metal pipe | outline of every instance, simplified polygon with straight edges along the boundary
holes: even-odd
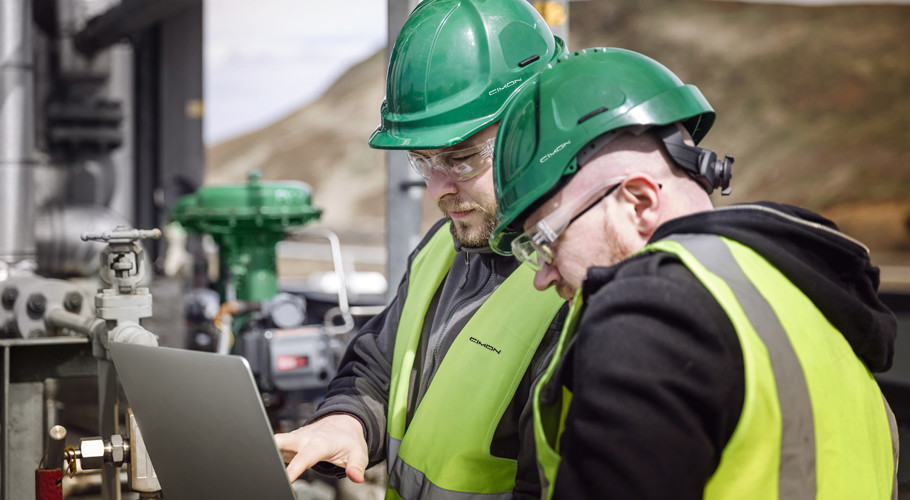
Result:
[[[32,57],[32,0],[0,0],[0,260],[10,264],[17,264],[23,261],[34,261],[35,257],[33,184],[34,116],[35,112],[33,95],[34,69]]]
[[[99,436],[109,436],[113,434],[119,434],[118,424],[119,410],[119,398],[117,374],[113,362],[106,360],[98,360]],[[102,500],[121,500],[121,489],[119,473],[119,469],[115,468],[110,464],[105,464],[102,468],[102,479],[101,483],[102,495]]]
[[[374,316],[380,314],[385,310],[386,306],[351,306],[349,312],[351,317],[358,316]],[[324,324],[334,324],[334,318],[340,316],[344,317],[340,308],[335,306],[327,311],[324,316]],[[347,331],[343,331],[342,333],[347,333]],[[332,333],[340,333],[338,332],[329,332]]]
[[[44,464],[46,469],[62,469],[65,453],[67,430],[62,426],[56,425],[48,431],[48,441],[46,458]]]
[[[85,242],[81,240],[81,232],[98,232],[108,230],[113,227],[130,225],[126,219],[111,209],[96,205],[53,205],[40,209],[37,214],[34,229],[36,244],[38,268],[44,275],[61,276],[94,276],[99,270],[100,263],[98,255],[106,245],[99,242]]]
[[[104,320],[94,317],[89,317],[83,316],[69,312],[61,308],[57,307],[50,310],[45,316],[45,321],[54,327],[61,328],[67,328],[83,334],[88,335],[93,338],[97,335],[101,335],[107,333],[106,323]]]
[[[3,374],[2,387],[2,409],[0,409],[0,441],[0,500],[11,500],[11,484],[10,447],[9,440],[11,427],[9,417],[10,410],[9,406],[10,402],[10,347],[6,344],[3,348],[3,365],[2,370]]]
[[[89,56],[125,38],[131,34],[139,32],[163,20],[173,16],[189,8],[199,4],[203,0],[125,0],[117,6],[94,18],[87,23],[85,28],[74,36],[74,45],[81,52]]]
[[[327,229],[309,228],[299,232],[298,234],[305,235],[321,236],[329,240],[331,246],[336,277],[338,281],[338,289],[339,307],[344,323],[341,327],[330,324],[325,325],[328,332],[334,334],[343,334],[352,330],[354,326],[353,316],[351,316],[347,293],[347,285],[345,275],[343,269],[343,262],[340,241],[335,233]]]

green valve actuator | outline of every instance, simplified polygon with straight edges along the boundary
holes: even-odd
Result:
[[[220,248],[220,257],[229,270],[238,301],[260,301],[274,297],[278,293],[276,244],[284,239],[288,228],[305,225],[319,219],[323,211],[312,205],[312,192],[309,185],[298,181],[261,181],[261,172],[250,172],[246,185],[218,185],[202,187],[196,193],[181,197],[171,213],[171,220],[181,223],[191,233],[211,235]],[[222,302],[227,300],[222,289]]]

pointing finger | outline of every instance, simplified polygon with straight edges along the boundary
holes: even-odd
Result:
[[[310,443],[310,445],[303,448],[297,454],[290,462],[287,467],[287,473],[290,481],[294,481],[305,471],[320,461],[325,459],[325,452],[322,447],[314,443]]]

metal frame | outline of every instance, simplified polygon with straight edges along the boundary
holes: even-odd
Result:
[[[421,224],[421,215],[424,180],[409,166],[405,151],[389,150],[386,154],[388,176],[387,182],[386,234],[387,256],[387,274],[388,288],[386,298],[388,304],[397,295],[399,283],[407,269],[407,257],[419,243],[422,237]],[[386,58],[388,63],[397,37],[407,18],[421,0],[388,0],[388,38]]]
[[[11,384],[34,382],[41,382],[49,378],[68,378],[95,377],[98,373],[98,360],[93,355],[90,339],[83,337],[60,337],[39,339],[0,339],[0,347],[3,351],[2,360],[2,400],[0,400],[0,500],[13,500],[11,491],[10,410]]]

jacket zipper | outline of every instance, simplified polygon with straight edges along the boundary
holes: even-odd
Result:
[[[433,352],[433,364],[428,375],[427,381],[431,380],[438,364],[438,349],[454,315],[463,305],[476,297],[488,289],[493,279],[495,272],[493,268],[493,264],[491,261],[490,268],[490,274],[485,284],[475,293],[459,302],[451,309],[436,341]],[[466,253],[466,261],[468,264],[468,273],[470,269],[470,261]]]
[[[841,232],[820,224],[802,219],[779,211],[774,209],[758,205],[733,205],[714,209],[715,212],[720,211],[747,210],[756,210],[776,215],[789,221],[832,234],[857,245],[864,249],[867,255],[871,255],[869,248],[860,241]]]

